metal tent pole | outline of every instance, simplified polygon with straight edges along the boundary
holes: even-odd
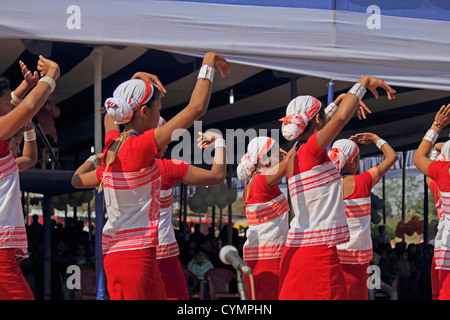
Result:
[[[103,148],[102,129],[102,117],[101,113],[102,97],[102,67],[103,51],[102,47],[97,47],[91,52],[94,66],[94,141],[95,153],[101,153]],[[96,270],[97,292],[97,300],[104,300],[106,291],[105,286],[105,277],[103,264],[102,243],[102,231],[104,222],[103,199],[103,193],[98,194],[98,190],[96,190],[95,197],[95,210],[96,214],[95,221],[96,226],[95,229],[95,262]]]

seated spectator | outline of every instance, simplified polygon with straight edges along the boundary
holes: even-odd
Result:
[[[195,258],[191,260],[188,264],[187,268],[196,275],[198,279],[203,280],[204,280],[204,274],[209,270],[215,267],[213,265],[210,261],[205,251],[202,247],[198,247],[195,254]]]

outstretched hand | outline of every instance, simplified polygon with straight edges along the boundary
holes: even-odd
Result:
[[[147,82],[151,84],[155,87],[161,92],[163,97],[167,92],[163,85],[159,79],[158,76],[145,72],[136,72],[131,79],[140,79]]]
[[[29,87],[33,87],[38,83],[39,79],[39,75],[37,71],[34,71],[34,73],[30,72],[27,67],[23,61],[19,61],[19,65],[24,79]]]
[[[230,67],[228,63],[223,56],[217,53],[213,52],[207,52],[205,55],[203,60],[204,64],[208,64],[214,67],[217,72],[217,68],[218,68],[221,74],[222,78],[224,78],[227,73],[230,73]]]
[[[47,76],[53,78],[51,79],[56,80],[59,78],[60,74],[60,69],[57,63],[49,59],[44,58],[41,54],[37,65],[37,69],[40,73],[41,77]]]
[[[378,136],[372,133],[367,133],[360,133],[350,136],[352,137],[348,138],[356,143],[366,145],[372,143],[376,143],[376,142],[379,138]]]
[[[359,100],[358,105],[357,112],[358,118],[359,120],[366,119],[366,112],[368,113],[372,113],[370,109],[367,106],[362,100]],[[340,103],[344,98],[347,94],[348,93],[342,93],[344,94],[340,94],[335,100],[334,103],[339,106]]]
[[[395,98],[396,91],[393,89],[386,83],[381,79],[371,76],[365,76],[361,78],[359,82],[365,86],[366,88],[370,90],[376,99],[378,99],[379,95],[376,89],[379,87],[384,89],[387,93],[389,101],[390,100],[396,99]]]
[[[435,125],[437,122],[438,127],[442,128],[441,129],[447,126],[450,122],[450,104],[446,105],[448,106],[442,105],[435,117]]]
[[[210,145],[217,139],[221,139],[223,137],[219,134],[214,132],[209,132],[201,133],[203,132],[199,132],[197,133],[201,136],[197,139],[198,142],[197,147],[198,145],[199,149],[204,149]]]

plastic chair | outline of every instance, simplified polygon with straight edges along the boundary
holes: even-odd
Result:
[[[197,277],[194,273],[187,269],[184,269],[185,276],[189,295],[191,300],[204,300],[204,281],[197,278]]]
[[[239,294],[236,292],[230,292],[230,283],[233,281],[237,282],[237,275],[232,271],[228,269],[224,268],[214,268],[209,270],[205,273],[204,278],[208,282],[211,300],[218,300],[219,298],[230,299],[230,298],[235,299],[235,298],[239,299]]]
[[[95,267],[84,265],[80,266],[80,277],[81,285],[80,283],[81,288],[76,290],[77,300],[96,300],[97,295],[96,280],[96,272]]]

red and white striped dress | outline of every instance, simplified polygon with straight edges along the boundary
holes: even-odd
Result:
[[[348,299],[341,265],[337,254],[336,245],[347,242],[350,238],[342,195],[340,176],[334,164],[329,160],[326,150],[321,149],[317,143],[316,132],[300,147],[295,155],[293,175],[288,177],[289,189],[292,206],[295,215],[292,220],[281,262],[280,289],[279,298],[284,300],[299,299],[315,300]]]
[[[371,215],[371,192],[373,184],[373,179],[370,171],[365,171],[364,173],[353,176],[355,183],[355,189],[353,193],[344,199],[345,208],[350,234],[350,240],[337,246],[339,258],[341,262],[345,276],[349,299],[354,300],[368,300],[368,293],[367,280],[369,275],[367,269],[372,259],[373,247],[372,242],[370,225]],[[376,171],[379,168],[375,167]]]
[[[107,278],[108,291],[112,299],[165,299],[164,288],[156,261],[156,247],[158,243],[158,228],[160,213],[160,194],[161,178],[159,169],[154,159],[154,155],[158,153],[153,134],[155,130],[149,130],[138,136],[130,136],[124,143],[107,173],[103,181],[103,190],[108,218],[103,228],[102,239],[102,248],[104,256],[105,273]],[[120,135],[119,131],[111,130],[106,133],[104,153]],[[101,181],[106,167],[105,160],[97,170],[97,176]]]
[[[285,196],[281,191],[278,185],[269,186],[266,181],[264,172],[256,174],[251,183],[246,185],[244,193],[248,193],[248,197],[245,201],[245,209],[247,220],[249,226],[246,235],[247,239],[243,247],[243,259],[252,270],[254,280],[256,300],[274,300],[278,299],[279,274],[280,270],[280,260],[284,247],[289,226],[289,212],[290,208]],[[244,274],[244,280],[248,289],[247,291],[251,294],[250,285],[251,285],[249,277]]]
[[[437,183],[441,197],[440,196],[442,212],[439,224],[440,228],[436,237],[438,243],[434,251],[434,257],[436,268],[440,270],[439,275],[440,288],[439,293],[439,300],[450,300],[450,176],[449,171],[450,165],[450,161],[434,161],[428,168],[429,177]]]
[[[28,244],[25,224],[20,196],[19,170],[15,160],[8,148],[7,141],[0,141],[0,236],[0,300],[25,299],[35,299],[28,285],[19,268],[19,262],[28,256],[27,248]]]
[[[167,298],[171,300],[189,300],[189,295],[183,271],[178,257],[179,253],[179,247],[175,235],[172,222],[172,208],[173,200],[172,189],[177,181],[184,181],[190,165],[182,160],[159,159],[155,159],[161,173],[161,205],[160,218],[158,230],[158,243],[156,255],[159,267],[165,287]]]

